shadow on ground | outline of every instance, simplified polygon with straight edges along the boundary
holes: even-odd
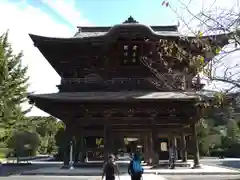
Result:
[[[226,166],[224,167],[239,169],[240,171],[240,161],[223,161],[219,164],[222,166]]]
[[[25,169],[18,171],[17,175],[18,174],[26,176],[34,176],[38,175],[53,176],[93,176],[101,176],[102,174],[102,163],[101,165],[97,167],[95,164],[93,167],[89,168],[89,166],[83,167],[85,166],[76,167],[72,170],[66,169],[61,169],[61,165],[59,166],[53,165],[41,167],[37,166],[33,167],[30,169]],[[124,175],[128,174],[128,165],[126,164],[118,164],[120,172],[120,175]],[[44,169],[41,169],[42,168]]]
[[[25,171],[29,171],[38,169],[42,168],[51,167],[54,165],[40,164],[32,164],[28,163],[30,164],[4,164],[0,166],[0,177],[15,175],[20,174]]]

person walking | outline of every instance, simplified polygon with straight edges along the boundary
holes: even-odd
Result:
[[[128,173],[131,177],[131,180],[141,180],[143,172],[144,172],[143,167],[141,165],[141,160],[139,155],[135,153],[132,160],[129,165],[128,169]]]
[[[107,180],[115,180],[115,175],[117,175],[119,179],[120,180],[119,173],[119,169],[115,161],[115,156],[112,154],[111,154],[108,159],[105,163],[103,167],[102,180],[103,180],[105,175],[106,179]]]

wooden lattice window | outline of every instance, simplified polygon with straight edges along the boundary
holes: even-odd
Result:
[[[124,44],[124,45],[119,48],[121,48],[123,49],[119,51],[122,52],[121,59],[121,64],[127,66],[134,66],[139,64],[140,63],[139,58],[139,48],[137,44]]]

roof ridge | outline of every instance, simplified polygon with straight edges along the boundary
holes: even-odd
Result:
[[[114,26],[77,26],[78,30],[78,32],[107,32],[113,27],[117,25],[112,25]],[[154,31],[178,31],[178,29],[177,25],[167,25],[159,26],[161,25],[155,26],[150,25],[149,27]],[[117,24],[120,26],[122,25],[123,27],[123,24]],[[142,24],[138,24],[140,25],[147,26],[143,24]],[[130,25],[131,27],[131,24]]]

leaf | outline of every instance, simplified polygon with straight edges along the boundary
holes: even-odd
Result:
[[[216,47],[215,53],[218,54],[220,53],[221,49],[220,47]]]
[[[199,59],[201,64],[204,64],[206,62],[204,60],[206,59],[202,56],[201,55],[200,59]]]
[[[199,37],[202,37],[203,36],[203,32],[199,31],[198,34]]]

